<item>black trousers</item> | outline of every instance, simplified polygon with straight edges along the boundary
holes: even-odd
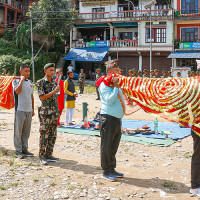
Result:
[[[196,188],[200,188],[200,137],[197,135],[192,131],[191,130],[191,134],[193,138],[193,150],[194,152],[192,156],[191,169],[191,186],[193,189]]]
[[[116,167],[116,158],[115,156],[117,152],[121,137],[121,119],[113,117],[113,116],[103,114],[100,118],[100,124],[101,144],[101,166],[103,170],[103,174],[106,175],[110,174],[114,172]]]

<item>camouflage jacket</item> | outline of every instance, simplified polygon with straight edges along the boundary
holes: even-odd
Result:
[[[97,72],[95,81],[96,81],[102,76],[101,72],[99,75]]]
[[[42,103],[41,107],[39,109],[39,114],[50,115],[54,114],[57,115],[58,113],[58,97],[56,93],[49,98],[43,101],[41,101]],[[37,81],[36,85],[37,87],[39,98],[42,95],[47,94],[54,90],[57,86],[58,84],[53,78],[51,82],[50,83],[46,77],[43,78]]]
[[[148,75],[143,75],[143,78],[147,78],[151,77],[147,74]]]
[[[85,77],[85,73],[80,73],[79,76],[79,82],[84,82]]]

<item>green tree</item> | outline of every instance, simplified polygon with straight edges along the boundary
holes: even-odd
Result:
[[[30,8],[31,10],[34,27],[34,31],[41,35],[45,35],[46,36],[46,40],[48,40],[48,44],[49,48],[54,47],[55,42],[56,34],[65,35],[68,33],[73,23],[76,18],[76,16],[73,11],[73,9],[68,8],[69,2],[69,0],[40,0],[38,4],[33,4]],[[30,12],[28,14],[30,17]]]
[[[15,35],[16,39],[16,46],[21,49],[26,50],[30,48],[30,24],[21,23],[17,28],[16,31]]]
[[[4,68],[8,69],[7,70],[10,74],[11,76],[12,74],[16,75],[16,74],[19,70],[19,66],[23,64],[30,64],[30,60],[29,59],[23,60],[20,58],[16,57],[12,55],[1,55],[0,58],[0,69]]]

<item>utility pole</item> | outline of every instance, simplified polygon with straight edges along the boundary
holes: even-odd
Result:
[[[152,12],[151,7],[157,3],[157,2],[158,1],[154,0],[149,3],[150,4],[145,5],[145,9],[150,9],[150,13],[149,11],[150,17],[150,72],[152,69]],[[151,78],[151,75],[150,76]]]
[[[151,9],[151,5],[150,8],[150,73],[152,69],[152,22]]]
[[[31,27],[31,43],[32,57],[32,63],[31,61],[32,67],[33,79],[33,83],[35,83],[35,75],[34,60],[34,54],[33,39],[33,28],[32,17],[32,13],[30,9],[30,13]]]

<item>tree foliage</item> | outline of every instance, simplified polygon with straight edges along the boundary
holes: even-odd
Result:
[[[41,34],[42,33],[49,36],[53,36],[54,38],[54,43],[55,41],[55,35],[56,33],[65,34],[69,31],[76,17],[72,9],[68,8],[69,2],[69,0],[40,0],[38,4],[34,4],[29,8],[31,9],[34,26],[34,30]],[[29,11],[29,15],[30,17],[30,13]]]
[[[20,71],[19,70],[19,66],[23,64],[30,64],[30,60],[28,59],[24,60],[15,56],[11,55],[1,55],[0,58],[0,68],[3,69],[1,68],[6,68],[7,70],[10,74],[10,75],[15,74],[16,76],[16,72]]]
[[[28,49],[30,46],[30,24],[21,23],[17,28],[16,31],[15,35],[16,41],[16,46],[19,48],[25,50],[23,49]]]

